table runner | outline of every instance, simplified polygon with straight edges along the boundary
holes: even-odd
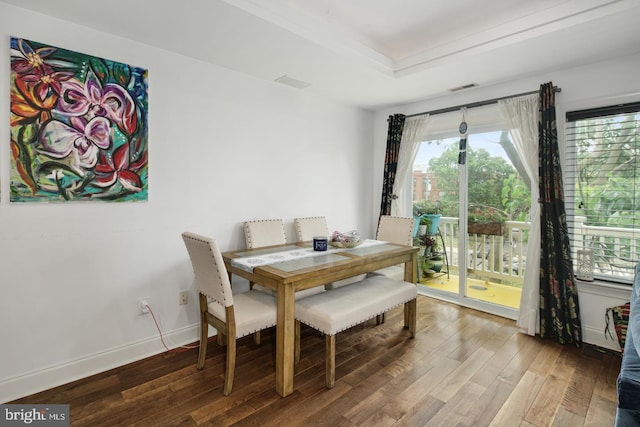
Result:
[[[271,265],[283,262],[333,253],[359,249],[365,247],[380,244],[387,243],[387,242],[371,239],[367,239],[358,246],[354,248],[339,248],[329,247],[327,251],[315,251],[311,248],[296,247],[292,249],[288,247],[283,248],[284,250],[273,252],[266,250],[262,253],[255,253],[250,256],[235,258],[231,260],[231,264],[235,267],[251,273],[255,267],[267,265]]]

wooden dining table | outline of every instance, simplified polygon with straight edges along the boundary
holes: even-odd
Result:
[[[284,397],[292,393],[294,388],[295,302],[295,292],[370,272],[394,265],[405,264],[404,280],[416,284],[417,247],[381,242],[354,248],[309,254],[303,258],[291,259],[286,256],[302,251],[312,251],[312,242],[302,242],[247,250],[229,251],[222,254],[229,276],[236,275],[275,291],[277,298],[276,352],[276,390],[279,395]],[[250,264],[255,261],[255,266]]]

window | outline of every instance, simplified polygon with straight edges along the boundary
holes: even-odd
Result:
[[[592,250],[594,266],[593,272],[596,279],[628,283],[632,283],[635,265],[640,261],[640,158],[640,103],[634,103],[579,111],[568,112],[566,116],[567,165],[566,178],[567,219],[571,238],[571,245],[574,252],[574,268],[578,268],[577,250]]]

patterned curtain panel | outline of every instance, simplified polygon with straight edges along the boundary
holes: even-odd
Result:
[[[393,197],[393,187],[395,180],[400,149],[400,145],[405,121],[405,115],[399,114],[388,117],[389,124],[384,169],[380,215],[390,215]]]
[[[561,344],[574,343],[579,347],[582,341],[577,288],[573,273],[568,230],[565,213],[564,195],[559,155],[556,121],[554,89],[552,83],[542,84],[540,90],[539,153],[539,174],[541,234],[540,283],[540,337],[545,338],[552,338]]]

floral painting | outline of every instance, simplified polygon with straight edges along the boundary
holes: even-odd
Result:
[[[147,113],[148,107],[147,70],[129,65],[67,50],[24,39],[11,37],[10,117],[11,155],[10,198],[11,202],[54,201],[146,201],[148,196],[148,132]]]

